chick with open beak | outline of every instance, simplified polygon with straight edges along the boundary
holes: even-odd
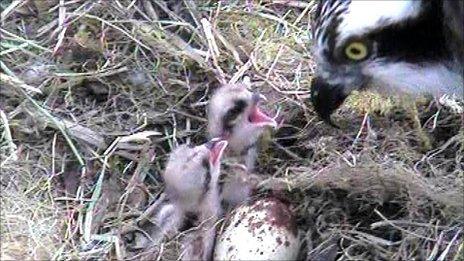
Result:
[[[194,147],[190,147],[186,145],[182,145],[175,149],[170,155],[163,177],[165,182],[167,195],[172,200],[185,212],[190,212],[194,213],[204,211],[198,207],[204,205],[207,211],[212,203],[208,201],[217,197],[218,182],[220,171],[220,160],[227,145],[228,141],[215,139],[199,146]]]
[[[211,138],[218,137],[225,139],[229,142],[228,150],[233,154],[245,157],[245,165],[250,171],[254,169],[257,155],[257,142],[266,127],[277,128],[277,123],[275,119],[267,115],[260,107],[260,103],[266,100],[265,96],[256,92],[250,92],[245,84],[229,84],[223,86],[216,91],[211,98],[208,109],[208,131]]]
[[[200,146],[192,147],[185,145],[180,146],[171,153],[163,176],[166,187],[166,193],[169,200],[178,210],[178,215],[182,215],[184,219],[189,216],[195,216],[197,229],[194,233],[185,236],[182,243],[183,247],[183,260],[210,260],[214,246],[215,228],[215,224],[222,212],[219,191],[219,182],[221,158],[229,142],[219,139],[212,139],[212,140]]]

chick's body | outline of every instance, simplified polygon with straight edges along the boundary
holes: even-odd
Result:
[[[188,234],[183,238],[182,243],[183,254],[182,259],[187,260],[209,260],[214,246],[215,230],[215,224],[221,213],[221,209],[219,191],[219,180],[221,160],[223,152],[227,145],[227,141],[216,139],[199,146],[191,147],[184,145],[180,146],[171,153],[163,176],[165,183],[167,196],[173,207],[174,216],[165,215],[171,219],[181,214],[183,221],[193,215],[196,221],[194,225],[199,227],[193,232]]]
[[[225,174],[222,180],[220,196],[223,204],[227,209],[232,209],[244,203],[248,202],[256,191],[259,183],[262,179],[257,175],[248,172],[245,166],[240,164],[233,164],[224,170]]]

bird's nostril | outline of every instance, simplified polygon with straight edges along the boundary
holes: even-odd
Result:
[[[317,97],[319,93],[319,91],[317,90],[313,90],[312,94],[310,94],[314,97]]]

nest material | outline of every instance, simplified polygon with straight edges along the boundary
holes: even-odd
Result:
[[[133,251],[121,230],[130,228],[142,219],[163,188],[160,173],[172,148],[186,142],[198,144],[206,140],[206,104],[212,91],[223,83],[241,81],[244,76],[250,76],[253,87],[267,96],[269,110],[279,110],[285,121],[279,130],[267,133],[262,141],[258,172],[266,178],[260,183],[260,191],[277,190],[287,198],[297,215],[297,223],[306,240],[300,256],[312,260],[325,260],[329,258],[382,260],[449,259],[456,257],[462,237],[464,194],[463,175],[464,136],[461,117],[432,101],[417,105],[417,116],[392,98],[356,95],[336,115],[344,129],[338,131],[320,122],[308,101],[310,83],[314,66],[309,50],[309,22],[314,5],[296,1],[128,1],[55,1],[27,0],[23,1],[2,1],[1,56],[1,166],[2,170],[1,259],[51,259],[108,257],[113,258],[175,259],[180,253],[177,235],[162,243]],[[421,141],[428,138],[431,147],[425,151]],[[421,127],[419,132],[416,119],[420,119]]]

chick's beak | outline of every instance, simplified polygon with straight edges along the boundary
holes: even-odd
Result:
[[[257,93],[253,93],[252,98],[252,106],[249,118],[250,123],[254,124],[261,127],[268,126],[272,126],[270,127],[276,128],[278,124],[277,123],[275,119],[269,116],[264,112],[260,109],[258,105],[260,101],[267,101],[267,99],[264,95]]]
[[[209,159],[210,163],[213,165],[217,165],[219,162],[223,154],[226,147],[227,147],[228,143],[226,140],[216,138],[209,141],[206,145],[206,147],[210,150]]]
[[[313,79],[311,86],[311,100],[316,111],[320,118],[332,126],[337,127],[332,121],[330,116],[336,109],[340,107],[348,95],[345,93],[343,85],[332,85],[328,83],[321,78],[317,77]]]

